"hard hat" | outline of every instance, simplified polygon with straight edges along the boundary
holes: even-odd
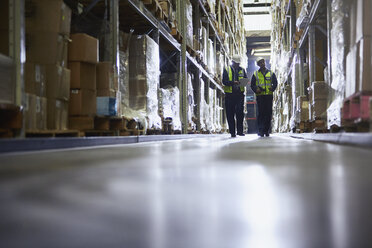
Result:
[[[234,54],[232,57],[232,61],[239,64],[241,63],[241,56],[238,54]]]
[[[258,57],[256,60],[256,64],[257,64],[261,61],[265,59],[262,57]]]

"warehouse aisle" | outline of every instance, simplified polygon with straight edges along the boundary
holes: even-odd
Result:
[[[349,147],[289,138],[285,135],[259,139],[254,135],[232,139],[227,134],[217,137],[127,145],[0,156],[1,161],[0,206],[0,247],[121,247],[186,248],[281,247],[285,248],[312,247],[370,247],[372,243],[371,193],[372,187],[372,153],[369,149]]]

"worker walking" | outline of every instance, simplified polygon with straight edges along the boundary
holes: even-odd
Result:
[[[252,77],[251,82],[251,87],[256,95],[258,116],[257,117],[258,135],[262,137],[267,136],[268,138],[271,128],[272,111],[273,99],[273,93],[277,87],[277,79],[275,74],[266,68],[265,60],[262,58],[258,58],[256,61],[257,65],[260,67],[258,71],[255,71]]]
[[[231,65],[224,69],[223,76],[223,80],[225,96],[225,105],[227,121],[228,121],[229,131],[232,137],[236,137],[236,134],[240,136],[246,136],[243,132],[244,110],[245,88],[244,86],[240,87],[239,84],[239,80],[243,78],[247,78],[247,75],[244,69],[240,67],[241,59],[240,55],[234,55],[232,59],[232,65]],[[236,117],[236,122],[234,121]]]

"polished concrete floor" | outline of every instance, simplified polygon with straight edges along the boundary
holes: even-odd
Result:
[[[30,153],[0,155],[0,247],[64,247],[190,248],[273,248],[372,247],[372,150],[296,139],[284,136],[274,136],[260,139],[253,135],[232,139],[225,135],[218,137],[124,145]]]

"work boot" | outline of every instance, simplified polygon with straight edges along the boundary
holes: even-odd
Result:
[[[245,136],[245,134],[243,133],[238,133],[239,136]]]
[[[265,136],[268,137],[271,135],[269,133],[265,133]]]
[[[236,134],[231,134],[231,138],[235,138],[236,136]]]

